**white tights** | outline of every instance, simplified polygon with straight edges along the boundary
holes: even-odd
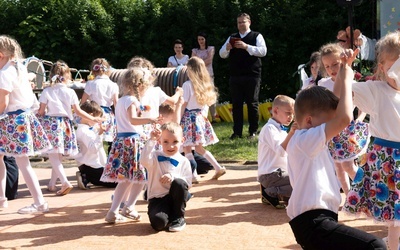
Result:
[[[350,161],[339,162],[335,162],[335,164],[336,174],[338,179],[345,194],[347,195],[350,189],[350,184],[349,177],[353,180],[355,176],[357,171],[357,167],[354,165],[354,161],[352,160],[348,160]]]
[[[118,214],[120,204],[127,195],[129,195],[129,197],[126,206],[131,208],[135,206],[139,196],[142,190],[143,190],[144,184],[140,183],[132,183],[128,181],[124,181],[126,182],[119,182],[115,189],[113,198],[110,210],[116,214]]]
[[[50,178],[49,186],[55,186],[56,184],[57,178],[59,178],[62,184],[67,183],[68,183],[68,180],[65,173],[64,168],[62,164],[62,154],[58,153],[49,153],[48,155],[50,163],[52,167],[51,180]]]
[[[28,188],[30,193],[31,194],[34,201],[34,204],[38,206],[43,204],[45,201],[36,174],[31,166],[28,156],[18,156],[20,157],[15,157],[15,159],[19,169],[21,172]]]

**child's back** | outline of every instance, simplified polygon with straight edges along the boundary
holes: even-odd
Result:
[[[330,140],[348,125],[352,117],[353,104],[352,103],[351,84],[353,76],[352,69],[346,64],[351,64],[357,54],[347,51],[348,58],[344,57],[347,61],[341,58],[340,68],[336,81],[341,96],[340,100],[330,91],[318,86],[308,88],[299,92],[295,104],[295,114],[299,129],[295,133],[287,145],[288,161],[288,171],[293,190],[288,206],[287,213],[291,220],[289,223],[298,243],[305,249],[385,249],[385,245],[382,240],[361,230],[338,224],[338,211],[341,199],[339,182],[336,178],[334,165],[327,146],[328,141]]]

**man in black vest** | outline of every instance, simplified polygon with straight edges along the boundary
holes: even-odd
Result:
[[[247,103],[249,127],[249,138],[255,138],[258,128],[258,102],[261,79],[261,57],[265,56],[267,52],[267,48],[263,36],[258,32],[250,31],[251,20],[249,15],[245,13],[240,13],[237,18],[237,26],[239,32],[231,35],[222,47],[219,52],[221,58],[229,58],[230,74],[230,78],[229,82],[232,100],[232,110],[234,123],[232,136],[229,138],[233,139],[242,137],[243,123],[243,103]]]

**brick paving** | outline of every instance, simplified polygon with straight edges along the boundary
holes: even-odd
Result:
[[[123,224],[111,225],[105,223],[104,218],[110,206],[113,189],[99,188],[94,188],[87,190],[81,190],[77,187],[75,175],[77,167],[74,161],[65,160],[64,164],[68,178],[75,187],[68,195],[60,197],[46,190],[46,186],[49,180],[51,169],[48,162],[32,162],[39,179],[44,195],[50,206],[50,210],[47,214],[29,215],[16,214],[18,209],[33,202],[20,174],[19,198],[9,202],[9,208],[0,210],[0,249],[165,249],[301,249],[296,243],[289,226],[285,210],[279,210],[261,203],[259,191],[259,185],[256,180],[256,165],[227,165],[228,172],[217,181],[209,179],[215,174],[211,171],[202,177],[200,184],[194,185],[191,191],[195,196],[188,202],[186,217],[187,225],[184,231],[178,233],[162,232],[156,232],[150,227],[146,212],[148,203],[139,199],[137,209],[142,215],[142,221],[138,222],[129,221]],[[341,222],[372,233],[383,238],[387,233],[386,227],[362,218],[357,219],[346,215],[340,212],[339,217]]]

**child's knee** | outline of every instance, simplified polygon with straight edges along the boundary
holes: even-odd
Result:
[[[165,229],[168,224],[168,216],[164,214],[158,214],[149,218],[150,219],[150,223],[152,228],[157,231],[161,231]]]

